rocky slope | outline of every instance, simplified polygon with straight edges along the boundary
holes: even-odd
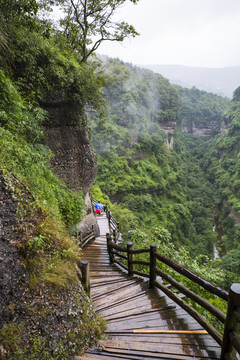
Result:
[[[82,350],[85,345],[94,340],[99,324],[95,314],[91,307],[89,297],[85,294],[80,281],[65,288],[53,289],[47,286],[32,286],[29,282],[32,276],[27,265],[26,254],[27,245],[25,240],[27,234],[28,239],[37,227],[39,214],[26,212],[24,203],[34,200],[28,189],[13,176],[0,173],[0,292],[0,357],[4,359],[26,359],[30,353],[37,359],[45,359],[50,356],[58,356],[62,359],[68,359],[73,354]],[[81,270],[77,268],[78,274],[81,279]]]

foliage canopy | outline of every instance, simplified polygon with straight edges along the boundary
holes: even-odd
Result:
[[[64,34],[73,48],[79,51],[81,55],[81,62],[85,63],[90,56],[96,51],[103,42],[110,41],[122,42],[125,38],[139,35],[131,24],[130,25],[123,21],[115,21],[113,18],[118,9],[127,1],[125,0],[67,0],[61,1],[58,3],[62,3],[62,7],[66,15],[65,18],[61,20],[61,26],[62,24]],[[140,0],[130,0],[130,2],[135,4]]]

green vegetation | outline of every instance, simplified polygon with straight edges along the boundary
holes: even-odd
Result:
[[[228,272],[231,281],[235,277],[231,274],[239,274],[240,256],[240,249],[239,245],[240,233],[239,229],[240,223],[239,219],[240,213],[240,199],[239,176],[240,172],[239,157],[240,149],[239,145],[240,127],[240,107],[239,88],[237,88],[229,107],[223,116],[226,123],[230,124],[229,128],[226,134],[220,136],[212,140],[211,145],[201,160],[201,164],[209,179],[213,183],[218,195],[217,204],[219,216],[219,220],[221,224],[223,233],[222,242],[222,246],[226,249],[226,253],[223,257],[222,265]]]
[[[211,123],[214,125],[211,130],[209,135],[212,136],[219,134],[221,129],[222,121],[222,115],[228,103],[228,100],[219,96],[199,90],[194,87],[191,89],[183,88],[177,85],[176,87],[182,99],[180,110],[180,125],[184,125],[188,130],[192,134],[194,126],[200,128],[208,127],[209,123]]]

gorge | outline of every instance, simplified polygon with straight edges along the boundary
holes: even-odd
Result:
[[[92,308],[91,301],[82,288],[80,264],[82,255],[78,235],[80,229],[83,236],[93,226],[98,234],[89,199],[89,191],[98,200],[107,204],[119,221],[124,242],[130,240],[148,246],[148,241],[157,242],[163,253],[225,289],[233,282],[239,282],[240,261],[239,256],[240,171],[239,160],[240,127],[239,123],[240,101],[238,87],[231,100],[193,88],[187,89],[172,85],[163,76],[114,59],[99,60],[95,58],[86,63],[81,61],[81,54],[73,48],[65,35],[36,17],[35,1],[18,3],[19,7],[12,6],[12,2],[2,1],[0,15],[4,20],[0,28],[2,43],[0,47],[0,206],[0,245],[1,309],[0,352],[5,358],[22,360],[34,358],[61,360],[82,352],[100,336],[105,325]],[[221,259],[213,259],[213,248],[217,243],[216,233],[211,230],[218,219],[222,232],[221,240],[226,250]],[[83,202],[88,198],[88,208]]]

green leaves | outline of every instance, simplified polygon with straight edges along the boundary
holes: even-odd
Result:
[[[122,42],[125,38],[139,35],[131,24],[130,25],[125,22],[113,21],[113,17],[118,8],[122,6],[127,0],[103,0],[89,0],[82,2],[75,0],[68,0],[61,3],[66,15],[65,18],[61,20],[61,25],[63,28],[63,32],[66,37],[73,48],[81,52],[81,62],[85,63],[89,58],[98,48],[102,42],[109,41],[113,41]],[[137,0],[130,0],[135,4],[139,1]]]
[[[45,119],[45,112],[38,107],[33,108],[31,105],[28,105],[24,102],[16,88],[10,79],[5,76],[4,72],[0,69],[0,95],[1,99],[0,108],[0,125],[5,128],[11,131],[23,136],[32,142],[39,142],[42,138],[42,132],[38,125]]]

